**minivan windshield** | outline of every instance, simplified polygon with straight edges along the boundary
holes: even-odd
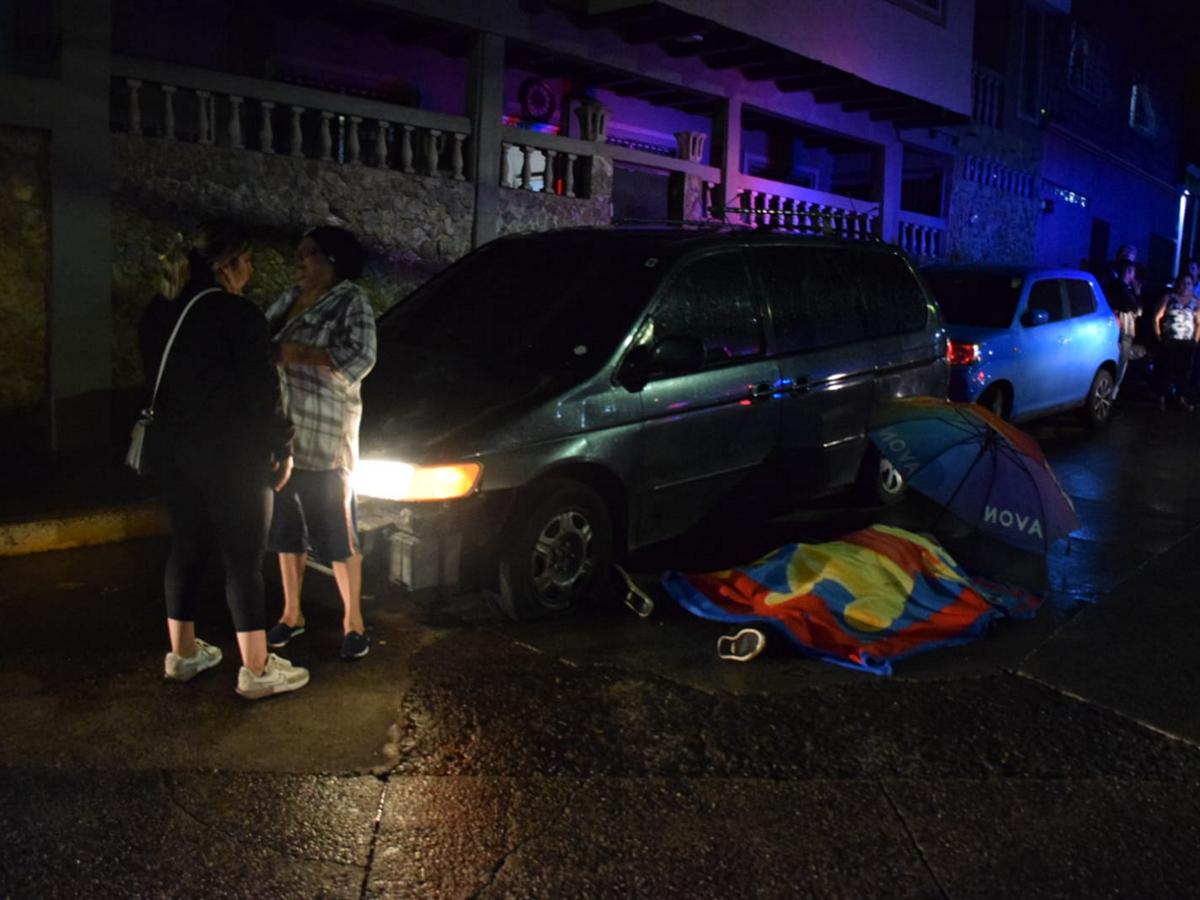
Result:
[[[451,266],[386,314],[379,323],[380,342],[411,346],[484,363],[496,363],[530,369],[547,375],[593,368],[613,354],[651,297],[665,267],[645,244],[583,233],[552,239],[528,238],[494,241]]]
[[[929,269],[922,273],[940,307],[945,321],[951,324],[998,328],[1006,328],[1011,325],[1018,301],[1023,278],[1010,272],[986,272],[940,269]]]

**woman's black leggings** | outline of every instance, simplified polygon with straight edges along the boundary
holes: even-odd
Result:
[[[172,546],[165,577],[167,615],[171,619],[194,622],[203,568],[214,544],[224,565],[226,598],[237,633],[266,629],[266,617],[262,568],[272,504],[272,489],[266,484],[261,467],[247,467],[211,458],[205,461],[180,460],[164,466],[163,485],[172,531]]]
[[[1189,390],[1193,359],[1196,349],[1196,343],[1190,340],[1181,340],[1167,339],[1164,344],[1164,352],[1165,370],[1162,377],[1160,396],[1168,399],[1172,397],[1186,398]]]

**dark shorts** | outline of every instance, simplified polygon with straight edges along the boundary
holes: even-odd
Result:
[[[267,548],[276,553],[298,553],[311,552],[316,559],[326,564],[345,560],[359,553],[355,499],[346,470],[314,471],[296,469],[284,488],[275,494],[273,512]]]

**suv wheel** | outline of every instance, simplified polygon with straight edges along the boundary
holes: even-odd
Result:
[[[606,580],[612,561],[612,519],[602,498],[590,488],[578,482],[558,480],[545,483],[527,502],[519,506],[513,519],[512,533],[505,543],[500,556],[498,603],[504,613],[514,620],[534,619],[571,609],[590,595]]]
[[[901,473],[872,445],[864,456],[862,472],[860,479],[862,493],[866,502],[886,506],[894,505],[902,500],[907,494],[907,485]]]
[[[978,399],[977,403],[987,409],[1000,419],[1007,419],[1009,411],[1009,403],[1007,393],[1003,388],[993,385],[985,390]]]
[[[1095,375],[1088,392],[1083,409],[1081,411],[1085,422],[1089,427],[1098,428],[1107,424],[1111,416],[1113,400],[1112,395],[1114,384],[1113,375],[1106,369],[1099,369]]]

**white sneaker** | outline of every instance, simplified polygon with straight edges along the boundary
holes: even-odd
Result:
[[[238,676],[237,693],[246,699],[258,699],[275,694],[297,690],[309,682],[309,673],[307,669],[295,666],[285,659],[272,653],[268,655],[262,675],[255,675],[252,670],[244,666],[240,667]]]
[[[164,663],[164,674],[165,678],[179,682],[187,682],[201,672],[217,665],[222,659],[222,651],[217,647],[211,645],[199,639],[195,639],[196,653],[189,657],[184,657],[171,652],[167,652]]]
[[[731,636],[727,635],[718,638],[717,647],[718,655],[721,659],[740,662],[744,662],[754,659],[766,648],[766,634],[754,628],[744,628]]]

